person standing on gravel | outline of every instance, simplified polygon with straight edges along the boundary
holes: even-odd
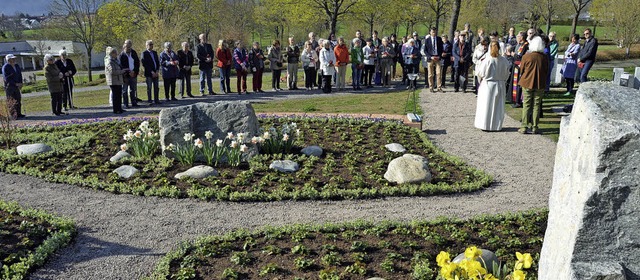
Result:
[[[127,39],[124,43],[123,50],[120,55],[119,58],[120,65],[126,67],[130,69],[126,74],[125,72],[123,90],[122,94],[123,98],[124,106],[127,107],[129,106],[129,97],[131,98],[131,107],[138,107],[137,86],[137,77],[139,73],[140,67],[140,60],[138,55],[136,51],[132,49],[132,41]]]
[[[544,91],[546,87],[547,78],[549,69],[548,64],[548,57],[543,53],[545,48],[545,43],[539,36],[535,36],[529,43],[529,52],[522,57],[520,68],[520,79],[518,84],[522,87],[523,91],[522,125],[518,132],[524,134],[531,133],[536,134],[540,133],[538,126],[539,118]]]
[[[146,45],[147,49],[142,53],[142,58],[141,62],[144,67],[144,73],[147,89],[147,101],[151,104],[159,104],[159,74],[160,64],[159,57],[157,53],[153,48],[154,44],[152,40],[147,40]],[[153,88],[153,100],[151,94],[152,86]]]

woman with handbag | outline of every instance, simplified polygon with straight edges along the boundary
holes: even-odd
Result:
[[[312,90],[314,85],[314,81],[316,76],[316,63],[318,60],[318,56],[311,42],[307,41],[305,44],[304,49],[301,56],[301,59],[305,75],[305,90]]]
[[[268,58],[270,62],[270,68],[272,72],[272,85],[273,91],[281,91],[280,84],[280,78],[283,65],[281,52],[279,40],[274,40],[268,54]]]

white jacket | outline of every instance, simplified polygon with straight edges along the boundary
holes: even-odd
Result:
[[[323,75],[334,75],[335,71],[335,67],[336,60],[335,55],[333,49],[329,49],[323,48],[320,52],[319,58],[320,64],[320,70],[322,71]]]
[[[364,48],[363,46],[364,64],[367,65],[375,65],[375,59],[376,57],[374,51],[374,47],[365,46]]]

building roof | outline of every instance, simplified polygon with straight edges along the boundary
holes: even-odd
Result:
[[[58,55],[61,50],[65,49],[70,56],[87,54],[84,47],[81,43],[70,41],[30,40],[25,41],[7,42],[0,42],[0,56],[4,56],[11,53],[17,56],[37,56],[49,54]]]

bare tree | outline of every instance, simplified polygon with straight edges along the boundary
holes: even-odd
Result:
[[[572,2],[572,6],[575,12],[572,23],[572,30],[571,34],[576,34],[576,30],[580,13],[593,1],[591,0],[571,0]]]
[[[318,8],[324,12],[328,18],[329,24],[330,34],[336,34],[336,26],[339,18],[344,15],[348,13],[353,6],[359,1],[356,0],[311,0],[311,3],[317,8]]]
[[[98,16],[97,10],[105,3],[105,0],[55,0],[51,7],[51,12],[61,14],[59,27],[72,35],[75,40],[83,44],[87,52],[87,65],[89,81],[92,81],[92,72],[91,68],[92,54],[96,40]]]
[[[441,33],[439,27],[441,18],[445,16],[450,10],[452,4],[452,0],[426,0],[426,2],[430,9],[434,12],[435,18],[435,27],[438,32]]]

